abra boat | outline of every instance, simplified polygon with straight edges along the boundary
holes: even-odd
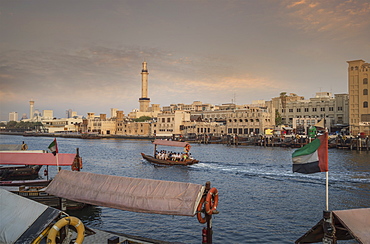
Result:
[[[24,166],[6,166],[0,167],[0,181],[22,180],[33,180],[38,178],[39,176],[39,172],[42,166],[43,165],[26,165]]]
[[[79,171],[82,167],[82,159],[79,155],[79,149],[76,154],[66,153],[59,153],[55,156],[51,153],[47,153],[42,150],[36,151],[0,151],[0,164],[13,165],[23,164],[27,166],[33,165],[42,166],[44,165],[49,166],[71,166],[72,170]],[[26,180],[22,177],[20,181],[0,181],[0,188],[4,189],[16,194],[33,200],[55,208],[59,208],[63,210],[68,209],[80,209],[88,205],[87,204],[63,199],[50,194],[46,193],[44,189],[50,182],[49,180]]]
[[[147,155],[143,153],[141,153],[142,157],[149,162],[156,164],[165,165],[190,165],[195,164],[199,162],[200,161],[192,158],[189,158],[189,153],[191,146],[187,142],[171,141],[157,139],[153,141],[154,146],[155,144],[154,152],[154,156]],[[157,145],[160,145],[174,147],[183,147],[186,155],[184,159],[180,160],[176,159],[161,159],[157,157]]]

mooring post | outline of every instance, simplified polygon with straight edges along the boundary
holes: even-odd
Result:
[[[207,244],[212,244],[212,215],[205,213],[205,215],[207,223]],[[207,181],[205,185],[205,193],[206,195],[211,188],[211,184],[210,181]]]

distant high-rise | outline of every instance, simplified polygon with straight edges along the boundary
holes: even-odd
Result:
[[[150,102],[150,98],[148,98],[148,76],[147,63],[144,61],[142,64],[142,73],[141,71],[142,79],[142,89],[141,98],[139,98],[140,108],[140,112],[147,112],[149,107]]]
[[[350,130],[353,135],[357,135],[359,133],[363,133],[369,135],[370,131],[370,109],[369,105],[370,99],[369,91],[370,87],[369,83],[370,69],[370,64],[365,62],[364,60],[354,60],[352,61],[347,61],[348,65],[348,81],[349,103],[349,118]]]
[[[10,112],[9,115],[9,121],[18,121],[18,113],[16,112]]]
[[[30,106],[29,120],[30,118],[32,120],[34,116],[34,102],[32,98],[29,102]]]

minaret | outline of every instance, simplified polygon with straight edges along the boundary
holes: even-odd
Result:
[[[142,79],[142,91],[141,98],[139,98],[140,108],[140,112],[147,112],[149,107],[150,99],[149,97],[148,99],[148,76],[147,63],[144,61],[142,64],[142,73],[141,71]]]
[[[30,108],[30,112],[29,119],[31,119],[32,121],[34,114],[34,102],[32,98],[30,102],[29,100]]]

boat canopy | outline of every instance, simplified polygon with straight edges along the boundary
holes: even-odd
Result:
[[[184,147],[188,145],[190,145],[186,142],[174,141],[163,140],[159,139],[155,139],[153,142],[153,144],[167,146],[180,147]]]
[[[58,153],[55,157],[52,153],[30,152],[9,152],[3,151],[5,152],[0,152],[0,164],[15,165],[40,165],[65,166],[71,166],[77,154]]]
[[[18,150],[22,150],[22,144],[0,144],[0,151],[7,151]]]
[[[61,170],[55,177],[45,190],[47,193],[68,199],[89,204],[136,212],[171,215],[194,216],[198,205],[204,191],[204,186],[197,184],[167,181],[124,177],[118,176],[96,174],[92,173]]]
[[[369,243],[368,240],[370,240],[370,208],[363,208],[359,209],[355,209],[343,210],[332,211],[333,215],[333,221],[336,231],[336,236],[337,240],[347,240],[354,239],[360,243]],[[295,243],[313,243],[322,242],[324,235],[324,230],[323,226],[324,222],[322,218],[311,230],[310,230],[304,235],[298,239]]]
[[[29,199],[17,195],[6,190],[0,188],[1,223],[0,226],[0,243],[30,243],[40,235],[42,231],[58,217],[61,211],[47,206]]]

